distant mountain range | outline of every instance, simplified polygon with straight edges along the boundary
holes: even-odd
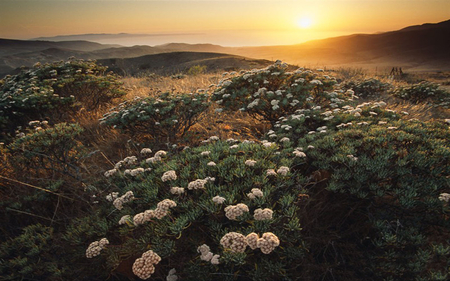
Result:
[[[145,34],[95,34],[62,36],[44,39],[58,39],[62,41],[19,40],[0,39],[0,77],[13,71],[20,66],[30,66],[37,62],[49,62],[67,59],[72,56],[84,59],[96,59],[126,74],[135,74],[140,69],[168,74],[172,71],[180,71],[192,63],[207,65],[210,71],[233,67],[230,60],[247,61],[244,65],[249,66],[250,60],[255,64],[263,63],[249,58],[272,60],[280,59],[289,63],[302,66],[319,67],[327,66],[331,67],[344,66],[350,66],[368,68],[390,68],[394,66],[399,66],[406,70],[416,71],[435,70],[450,70],[450,20],[438,23],[426,24],[407,27],[396,31],[373,34],[357,34],[310,41],[302,44],[279,46],[247,47],[226,47],[209,44],[190,44],[176,43],[154,46],[142,46],[124,47],[119,45],[103,44],[80,40],[88,38],[92,40],[110,39],[115,37],[122,38],[129,36],[149,36]],[[216,59],[231,63],[221,68],[215,63],[211,62]],[[164,53],[177,52],[172,60],[170,55]],[[199,52],[204,54],[193,55],[188,52]],[[156,57],[148,55],[162,54]],[[184,66],[177,67],[176,63]],[[72,39],[78,40],[65,41]]]

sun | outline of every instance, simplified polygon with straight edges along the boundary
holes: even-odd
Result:
[[[297,26],[301,28],[306,29],[311,27],[313,23],[312,19],[309,17],[305,17],[307,16],[303,17],[302,17],[297,20]]]

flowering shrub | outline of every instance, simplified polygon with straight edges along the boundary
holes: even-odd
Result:
[[[287,65],[277,61],[276,63],[264,69],[250,71],[229,80],[225,80],[218,84],[219,87],[213,95],[212,100],[225,109],[232,111],[241,110],[247,112],[252,116],[258,118],[263,117],[266,121],[275,122],[280,117],[291,113],[300,108],[309,108],[311,102],[317,103],[321,102],[327,98],[326,91],[332,89],[332,85],[336,83],[335,79],[325,75],[320,75],[308,70],[299,69],[294,72],[290,72],[286,71]]]
[[[371,79],[366,79],[358,81],[345,81],[341,83],[341,87],[345,90],[353,90],[355,95],[361,98],[378,98],[379,94],[389,89],[391,85],[387,83],[384,83],[374,78],[369,78]]]
[[[114,75],[106,73],[106,67],[101,67],[90,61],[72,60],[68,61],[42,65],[38,63],[32,69],[22,70],[19,74],[5,77],[4,81],[0,86],[0,134],[12,133],[19,126],[23,126],[29,121],[38,119],[49,118],[54,122],[67,121],[74,112],[82,107],[88,110],[93,110],[106,105],[113,99],[123,96],[125,92],[121,89],[121,84]]]
[[[162,273],[166,275],[169,270],[167,264],[178,264],[177,275],[204,280],[212,279],[215,272],[239,271],[250,279],[267,280],[276,278],[275,271],[262,269],[278,256],[301,256],[305,253],[302,248],[301,229],[298,219],[295,218],[300,209],[294,202],[300,188],[291,188],[294,183],[302,183],[306,179],[287,172],[284,176],[267,177],[266,169],[285,170],[294,160],[294,156],[280,155],[276,153],[277,147],[267,147],[260,143],[243,142],[237,143],[238,149],[231,148],[228,142],[216,140],[202,146],[185,150],[177,154],[168,153],[161,161],[153,163],[138,161],[126,167],[130,169],[142,168],[147,170],[144,177],[128,177],[120,170],[107,178],[113,187],[121,193],[133,192],[134,200],[122,205],[122,210],[112,212],[116,208],[109,202],[105,202],[106,211],[112,214],[109,218],[115,222],[115,226],[110,228],[110,236],[120,235],[122,241],[133,241],[133,247],[129,244],[113,243],[111,239],[106,251],[99,254],[109,260],[120,252],[120,259],[111,264],[111,268],[120,267],[149,249],[161,257],[161,262],[155,268],[154,274],[156,279]],[[241,248],[236,254],[221,246],[222,237],[230,231],[244,234],[271,232],[276,239],[266,233],[257,246],[264,252],[258,250],[247,256],[253,250]],[[283,263],[276,264],[275,268],[286,270],[286,276],[295,276],[295,270],[291,270],[294,260],[286,259]],[[154,210],[161,207],[162,202],[170,202],[170,212],[157,218]],[[256,162],[252,167],[245,164],[250,157]],[[261,269],[253,274],[251,269],[256,266]],[[183,193],[178,193],[178,188],[183,188]],[[134,223],[127,223],[133,216]],[[213,160],[215,166],[208,165]],[[255,197],[248,198],[249,193]]]
[[[391,94],[399,98],[409,100],[413,102],[422,102],[429,101],[436,105],[441,106],[445,108],[450,108],[450,93],[442,89],[439,89],[439,85],[434,83],[424,81],[410,86],[404,86],[398,87],[392,90]]]
[[[138,98],[133,100],[127,101],[114,108],[101,119],[101,123],[112,126],[135,136],[140,135],[149,135],[156,141],[166,140],[172,142],[181,137],[188,131],[191,126],[195,124],[202,114],[209,106],[208,95],[203,93],[172,95],[168,93],[164,93],[157,97]]]
[[[53,178],[57,175],[61,177],[63,175],[68,176],[74,179],[80,179],[79,168],[77,162],[86,155],[86,149],[77,139],[83,130],[78,124],[73,124],[61,123],[54,126],[49,126],[44,122],[35,121],[33,126],[24,132],[18,133],[18,136],[7,147],[13,167],[21,173],[25,173],[26,177],[32,177]]]

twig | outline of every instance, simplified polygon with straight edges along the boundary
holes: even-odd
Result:
[[[74,199],[58,193],[52,191],[41,187],[36,186],[26,183],[20,181],[5,177],[0,175],[0,178],[6,179],[6,180],[21,184],[26,186],[34,188],[40,190],[56,195],[70,200],[74,200]]]

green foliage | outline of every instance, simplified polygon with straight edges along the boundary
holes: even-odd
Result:
[[[122,195],[127,189],[133,191],[136,199],[124,205],[123,209],[115,213],[109,218],[118,222],[123,215],[133,216],[148,209],[154,209],[160,201],[168,198],[175,201],[177,205],[166,217],[150,221],[140,225],[123,225],[110,229],[108,236],[121,235],[121,241],[134,240],[135,247],[116,246],[110,249],[120,248],[123,256],[121,262],[142,253],[149,247],[160,255],[166,263],[178,265],[177,272],[182,276],[204,280],[214,279],[216,275],[242,275],[245,280],[270,280],[277,279],[282,271],[285,276],[296,277],[295,259],[278,259],[287,255],[299,257],[304,254],[300,223],[296,218],[300,209],[295,203],[300,187],[292,187],[306,181],[302,176],[290,173],[268,176],[266,170],[291,165],[293,158],[276,153],[276,148],[250,142],[236,143],[232,140],[225,142],[210,138],[209,144],[164,157],[161,162],[151,163],[143,161],[137,166],[128,166],[123,168],[132,169],[139,167],[147,169],[138,176],[133,176],[121,169],[113,177],[111,182]],[[246,235],[253,232],[261,235],[266,232],[273,232],[283,242],[270,254],[263,254],[259,249],[253,250],[248,248],[244,255],[231,252],[220,245],[220,240],[227,232],[238,232]],[[199,259],[200,255],[196,249],[203,244],[209,245],[213,253],[223,256],[218,266]],[[224,207],[240,203],[246,204],[251,211],[232,221],[225,216]],[[273,210],[273,219],[258,222],[252,215],[257,208],[269,208]],[[189,183],[199,179],[206,179],[204,189],[188,190]],[[168,170],[176,171],[177,179],[163,182],[162,175]],[[265,194],[259,198],[251,199],[248,195],[254,188],[258,188]],[[184,187],[186,191],[180,195],[172,194],[170,190],[173,186]],[[216,196],[220,196],[226,199],[225,204],[216,204],[211,199]],[[266,266],[275,260],[279,260],[277,269]],[[245,162],[250,159],[255,160],[254,167]],[[114,206],[108,202],[110,210],[114,210]],[[259,268],[257,272],[252,273],[255,268]],[[166,268],[163,272],[167,272],[171,268]],[[182,272],[185,265],[187,272]]]
[[[125,93],[121,88],[121,84],[114,75],[106,73],[106,67],[98,66],[93,61],[72,60],[68,61],[42,65],[38,63],[31,69],[24,69],[18,75],[6,76],[0,87],[0,131],[2,135],[13,132],[19,126],[23,126],[31,120],[50,118],[53,122],[57,122],[70,120],[72,114],[82,107],[89,111],[105,106],[115,98],[122,97]]]
[[[431,82],[424,81],[410,86],[404,86],[398,87],[392,90],[391,94],[399,98],[409,100],[413,102],[430,102],[439,106],[446,108],[450,108],[450,93],[442,89],[439,89],[439,85]]]
[[[211,99],[221,106],[226,110],[233,111],[239,110],[247,112],[252,116],[258,118],[262,118],[273,123],[283,116],[294,113],[298,108],[310,108],[312,104],[318,104],[324,102],[329,101],[330,97],[326,91],[332,89],[332,85],[336,83],[335,79],[325,75],[321,76],[309,70],[298,69],[296,72],[286,72],[287,65],[279,62],[264,69],[255,70],[219,83],[219,87]]]
[[[194,76],[206,73],[207,67],[206,65],[196,65],[189,68],[189,70],[187,72],[188,75]]]
[[[153,139],[158,141],[167,140],[172,143],[179,138],[184,136],[191,126],[195,124],[202,114],[209,106],[208,95],[205,93],[183,94],[175,95],[168,93],[163,93],[156,97],[138,98],[125,102],[114,108],[101,119],[101,123],[112,126],[135,136],[142,135],[150,135]]]
[[[387,90],[391,87],[389,83],[384,83],[374,78],[369,78],[371,79],[367,79],[355,81],[351,80],[352,81],[344,81],[342,84],[342,88],[346,90],[353,90],[356,96],[363,98],[378,98],[379,94]]]
[[[29,123],[33,126],[24,133],[19,133],[17,137],[7,147],[13,167],[22,172],[27,172],[27,176],[32,177],[40,177],[52,179],[62,175],[66,175],[79,180],[79,167],[77,163],[82,157],[86,155],[86,149],[77,139],[83,130],[78,124],[59,123],[52,127],[46,122],[33,121]]]

